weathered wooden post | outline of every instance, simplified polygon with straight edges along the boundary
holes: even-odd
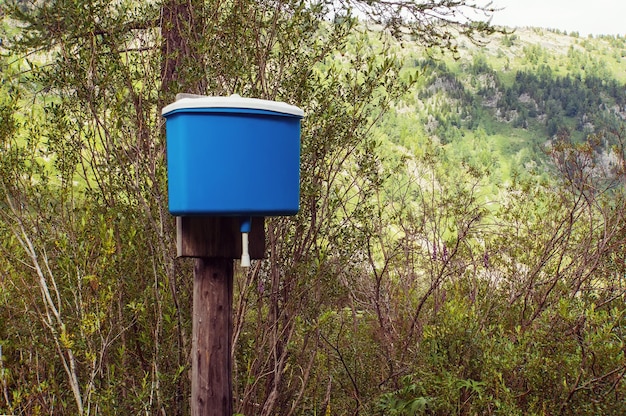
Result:
[[[231,364],[233,273],[233,259],[241,257],[243,266],[248,266],[250,259],[262,259],[265,249],[264,216],[293,215],[299,210],[299,169],[301,109],[281,102],[244,98],[235,95],[228,97],[184,97],[165,107],[162,113],[166,119],[169,211],[177,217],[177,256],[194,258],[191,400],[192,415],[231,416],[233,411]]]

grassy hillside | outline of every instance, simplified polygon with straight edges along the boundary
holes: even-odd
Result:
[[[416,83],[385,118],[379,133],[384,139],[413,152],[428,141],[444,148],[453,163],[470,162],[490,169],[493,183],[508,183],[514,175],[540,174],[545,171],[547,146],[556,138],[573,142],[600,141],[599,152],[608,154],[621,138],[626,110],[626,59],[626,39],[619,37],[586,37],[540,29],[524,28],[510,34],[493,36],[483,47],[462,41],[457,56],[427,56],[407,43],[397,52],[406,58],[405,72],[420,75]]]

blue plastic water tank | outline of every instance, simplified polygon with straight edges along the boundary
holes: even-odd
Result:
[[[175,216],[198,215],[276,216],[296,214],[299,208],[300,150],[300,122],[304,114],[298,107],[279,102],[247,98],[235,95],[228,97],[211,97],[183,98],[165,107],[162,112],[166,122],[169,211]]]

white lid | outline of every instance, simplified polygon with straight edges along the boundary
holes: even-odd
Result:
[[[212,108],[234,108],[263,110],[293,115],[300,117],[304,116],[303,110],[298,107],[281,102],[252,98],[245,98],[235,94],[227,97],[221,96],[199,96],[185,95],[181,94],[182,98],[178,99],[173,103],[166,106],[162,109],[162,115],[165,115],[176,110],[189,109]]]

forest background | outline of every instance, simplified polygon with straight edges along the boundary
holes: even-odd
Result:
[[[179,91],[216,95],[231,93],[285,101],[303,107],[301,210],[296,217],[267,220],[267,259],[235,272],[234,354],[235,410],[243,415],[386,414],[620,415],[626,413],[624,195],[625,38],[587,37],[536,28],[500,34],[487,24],[461,19],[458,14],[489,16],[495,10],[472,7],[470,2],[300,1],[174,1],[158,2],[56,0],[48,2],[3,2],[0,132],[0,238],[0,412],[10,414],[189,414],[191,263],[175,258],[174,221],[167,211],[163,108]]]

